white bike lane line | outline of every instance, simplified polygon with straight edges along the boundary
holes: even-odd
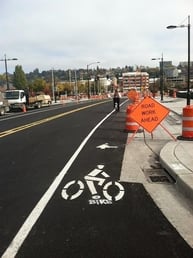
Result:
[[[83,141],[74,153],[61,171],[44,194],[36,205],[31,212],[17,233],[13,239],[10,244],[1,257],[2,258],[11,258],[15,257],[23,243],[27,237],[31,230],[34,225],[39,218],[57,189],[59,185],[68,171],[71,166],[83,148],[90,138],[101,124],[111,116],[115,111],[116,110],[112,110],[109,114],[104,117],[91,131]],[[125,101],[121,104],[124,105]]]

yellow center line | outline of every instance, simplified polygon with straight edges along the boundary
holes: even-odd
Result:
[[[107,101],[103,101],[103,102],[91,104],[91,105],[86,106],[79,108],[63,113],[50,117],[39,120],[35,122],[34,122],[24,125],[17,127],[1,132],[0,133],[0,138],[2,138],[9,135],[13,134],[20,131],[25,130],[32,127],[54,120],[62,117],[79,111],[95,106],[106,102]]]

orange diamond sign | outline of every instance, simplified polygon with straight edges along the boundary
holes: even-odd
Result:
[[[168,114],[170,111],[169,109],[162,105],[151,97],[146,97],[140,102],[132,112],[130,115],[130,117],[146,130],[151,133],[161,122]]]

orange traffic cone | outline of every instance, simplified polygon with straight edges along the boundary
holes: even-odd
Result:
[[[22,106],[22,111],[25,112],[26,112],[26,105],[24,103]]]

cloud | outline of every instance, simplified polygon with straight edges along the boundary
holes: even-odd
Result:
[[[21,0],[2,0],[1,5],[1,18],[0,29],[3,33],[3,38],[0,43],[1,52],[0,59],[6,54],[8,58],[17,57],[19,64],[23,66],[24,71],[29,72],[36,68],[43,70],[47,70],[53,67],[56,69],[83,68],[90,62],[99,61],[101,66],[106,68],[129,65],[144,65],[155,66],[155,62],[152,63],[151,58],[155,56],[161,56],[162,52],[167,60],[172,60],[176,65],[180,61],[187,60],[187,33],[186,29],[173,30],[167,30],[165,26],[173,24],[187,23],[187,15],[193,16],[192,0],[164,0],[160,1],[150,0],[140,0],[136,1],[126,0],[80,0],[35,0],[31,1]],[[13,71],[16,62],[9,62],[9,70]],[[0,73],[4,73],[4,66],[0,64]]]

